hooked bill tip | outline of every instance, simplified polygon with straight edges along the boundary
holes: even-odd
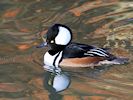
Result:
[[[39,48],[42,48],[46,46],[47,46],[47,42],[44,42],[39,45],[35,47]]]

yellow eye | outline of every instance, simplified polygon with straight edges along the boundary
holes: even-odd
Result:
[[[54,40],[51,40],[50,43],[54,43]]]

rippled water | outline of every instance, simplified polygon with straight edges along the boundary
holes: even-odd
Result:
[[[45,0],[1,0],[0,3],[0,70],[0,100],[107,100],[133,100],[133,68],[132,64],[133,56],[133,3],[131,0],[83,0],[79,1],[75,0],[54,0],[47,1]],[[112,53],[118,56],[123,56],[129,58],[129,63],[124,65],[103,66],[94,68],[82,69],[62,68],[67,74],[71,79],[71,83],[69,87],[65,90],[59,93],[53,93],[48,91],[48,86],[44,84],[47,83],[46,77],[50,74],[43,70],[42,63],[43,65],[43,55],[47,49],[37,49],[36,45],[43,41],[39,38],[46,33],[48,27],[55,23],[61,23],[67,25],[72,29],[73,33],[73,41],[94,45],[101,47],[106,47],[111,48]]]

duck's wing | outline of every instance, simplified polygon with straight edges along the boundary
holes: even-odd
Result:
[[[76,43],[72,43],[70,44],[66,47],[64,51],[63,58],[78,58],[76,59],[80,58],[84,58],[82,57],[86,58],[86,57],[91,61],[93,60],[91,59],[100,58],[98,59],[99,61],[100,62],[94,61],[92,61],[98,64],[96,65],[111,64],[109,65],[114,64],[123,64],[128,63],[129,59],[124,57],[117,57],[113,55],[108,52],[108,49],[100,48],[97,47],[84,44]],[[78,60],[75,62],[78,63]]]
[[[64,55],[63,58],[73,58],[77,57],[78,58],[90,56],[88,57],[104,57],[110,59],[114,58],[114,56],[110,54],[107,50],[103,48],[99,48],[85,44],[76,43],[72,43],[70,44],[66,47],[64,51]]]

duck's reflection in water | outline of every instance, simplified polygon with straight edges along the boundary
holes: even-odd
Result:
[[[48,66],[50,67],[47,66],[47,69],[45,68],[47,70],[44,74],[44,83],[43,81],[45,89],[47,89],[49,92],[50,93],[49,98],[51,100],[58,100],[62,99],[62,95],[60,94],[58,93],[62,91],[63,91],[68,88],[71,82],[70,80],[70,76],[67,72],[63,72],[60,68],[59,66],[58,68],[54,69],[52,69],[56,67],[52,67]]]

